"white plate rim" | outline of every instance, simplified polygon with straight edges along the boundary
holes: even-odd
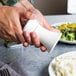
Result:
[[[69,52],[64,53],[60,55],[59,55],[52,60],[49,65],[48,70],[50,76],[56,76],[54,71],[52,67],[53,62],[54,64],[55,58],[64,56],[68,55],[67,56],[71,55],[69,56],[75,56],[76,58],[76,51],[71,51]]]
[[[58,26],[62,24],[72,23],[76,23],[74,22],[56,22],[58,23],[53,23],[52,26]],[[65,43],[72,44],[76,44],[76,41],[72,41],[64,40],[59,40],[60,42]]]

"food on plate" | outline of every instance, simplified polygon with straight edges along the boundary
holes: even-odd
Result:
[[[54,27],[56,28],[62,32],[62,35],[61,40],[76,41],[76,23],[67,23]]]
[[[55,72],[56,76],[76,76],[76,57],[74,56],[61,56],[63,57],[59,56],[61,57],[57,57],[52,65],[53,69]]]

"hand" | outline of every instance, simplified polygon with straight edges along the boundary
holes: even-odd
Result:
[[[49,24],[40,11],[34,8],[33,5],[31,5],[27,0],[23,0],[14,5],[16,7],[23,8],[25,11],[25,9],[29,10],[30,14],[31,12],[31,17],[30,15],[29,19],[36,19],[40,24],[42,26],[47,29],[51,31],[59,32],[59,31],[55,29],[51,26]],[[47,48],[41,44],[38,37],[35,32],[32,32],[30,33],[26,31],[24,33],[25,40],[26,39],[27,43],[25,42],[24,45],[25,47],[28,42],[28,44],[34,44],[36,48],[37,47],[41,47],[39,48],[43,51],[46,51]],[[23,20],[22,19],[22,21],[23,21]],[[25,21],[25,20],[24,19],[24,21]]]
[[[49,23],[47,21],[44,16],[41,14],[41,12],[38,10],[36,9],[32,12],[32,16],[31,17],[32,19],[36,19],[40,23],[41,26],[43,26],[44,28],[48,29],[49,31],[60,32],[60,31],[54,28],[51,25],[49,25]],[[37,39],[34,41],[34,44],[36,47],[40,47],[40,48],[42,51],[46,51],[47,49],[46,47],[40,43],[40,41],[38,40],[39,38],[37,37],[36,33],[33,32],[32,35],[34,35],[35,37],[34,39]],[[25,34],[26,34],[26,33]],[[35,34],[35,35],[34,34]]]
[[[24,36],[23,38],[23,33],[20,21],[20,15],[22,12],[23,11],[14,7],[4,6],[0,6],[0,38],[7,40],[12,41],[19,43],[24,43],[25,41]]]

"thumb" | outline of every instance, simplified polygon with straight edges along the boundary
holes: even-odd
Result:
[[[31,16],[32,16],[32,12],[30,10],[27,10],[26,8],[25,9],[24,8],[18,8],[18,7],[15,7],[18,10],[20,17],[24,18],[24,19],[30,19]],[[14,6],[13,6],[14,7]]]

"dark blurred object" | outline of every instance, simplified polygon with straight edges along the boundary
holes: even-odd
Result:
[[[20,65],[17,61],[15,61],[9,64],[6,64],[0,61],[0,76],[27,76]]]
[[[10,6],[18,2],[19,1],[21,0],[0,0],[0,1],[2,4],[3,5],[9,5]]]
[[[8,70],[9,69],[2,69],[4,70],[0,70],[0,76],[11,76]]]
[[[3,4],[1,5],[6,5],[7,1],[8,0],[0,0],[0,2]]]
[[[45,15],[54,15],[67,14],[67,1],[69,0],[33,0],[33,5],[38,9]]]

